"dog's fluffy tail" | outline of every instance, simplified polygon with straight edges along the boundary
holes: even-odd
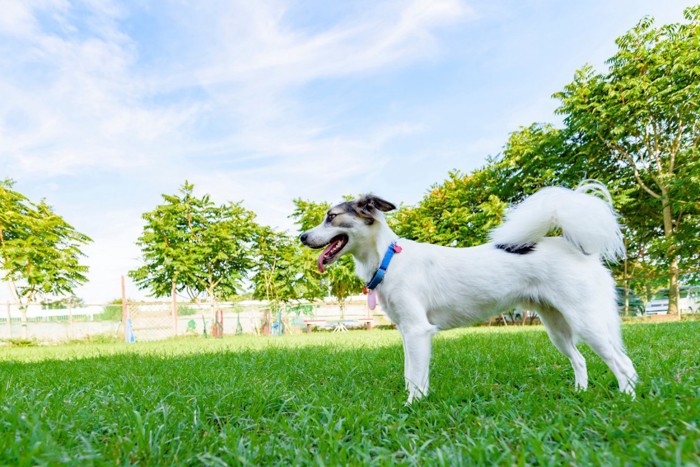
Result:
[[[617,220],[617,216],[612,207],[612,198],[604,185],[596,181],[586,181],[574,190],[558,187],[548,187],[540,190],[507,212],[506,221],[491,233],[491,238],[494,243],[514,248],[527,247],[537,243],[550,231],[557,228],[561,229],[563,237],[586,254],[596,255],[602,259],[612,261],[624,257],[625,251],[622,234]]]

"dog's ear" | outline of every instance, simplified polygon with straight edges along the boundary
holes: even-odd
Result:
[[[396,206],[392,203],[380,198],[370,194],[363,196],[355,202],[357,206],[361,211],[371,215],[373,210],[378,210],[384,212],[388,212],[396,209]]]

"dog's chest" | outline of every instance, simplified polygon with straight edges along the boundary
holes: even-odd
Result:
[[[387,295],[379,291],[376,291],[377,298],[382,310],[387,316],[394,324],[399,324],[401,320],[400,319],[400,315],[397,311],[396,307],[392,306],[391,302],[387,299]]]

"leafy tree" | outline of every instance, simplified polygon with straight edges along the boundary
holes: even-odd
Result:
[[[568,129],[596,143],[615,159],[617,165],[632,172],[640,199],[645,198],[643,204],[654,208],[644,210],[646,222],[644,227],[658,233],[657,241],[652,243],[650,253],[661,250],[663,262],[668,268],[670,296],[669,313],[677,312],[679,266],[697,266],[699,245],[697,235],[698,198],[700,194],[699,160],[700,124],[700,6],[685,9],[686,23],[669,24],[656,28],[652,18],[644,18],[632,29],[616,40],[618,52],[608,60],[609,70],[605,73],[597,73],[588,65],[577,71],[574,80],[561,92],[554,95],[562,101],[558,112],[563,115]]]
[[[254,221],[254,214],[237,203],[228,203],[218,206],[211,201],[208,195],[197,197],[193,194],[194,186],[186,181],[179,191],[179,195],[163,195],[165,203],[142,215],[146,224],[137,244],[141,247],[145,264],[128,274],[141,289],[149,288],[156,297],[168,296],[174,290],[186,293],[192,301],[204,294],[212,301],[235,295],[241,290],[245,277],[253,265],[251,247],[257,227]]]
[[[492,172],[481,169],[466,175],[456,170],[449,172],[448,179],[442,183],[434,185],[416,207],[402,206],[397,213],[390,218],[390,225],[399,236],[417,241],[433,243],[448,246],[464,247],[479,244],[487,241],[489,231],[500,223],[506,204],[490,190]]]
[[[328,289],[331,295],[336,298],[341,308],[341,313],[344,312],[345,302],[350,296],[361,292],[363,283],[354,273],[354,263],[350,256],[344,255],[328,268],[327,273],[324,277],[323,283]],[[331,205],[325,202],[318,203],[308,200],[294,199],[295,209],[290,217],[294,220],[301,233],[318,225],[324,220],[326,213]],[[304,263],[307,270],[317,271],[317,263],[314,259],[319,253],[304,247]],[[354,197],[346,197],[347,200]]]
[[[310,255],[302,247],[297,238],[262,225],[256,233],[253,248],[256,253],[250,281],[253,285],[253,298],[267,300],[271,305],[273,311],[279,310],[282,303],[288,303],[301,300],[313,300],[323,296],[323,290],[320,284],[320,273],[305,266]]]
[[[605,182],[609,177],[609,161],[602,159],[596,151],[585,151],[576,135],[565,129],[555,128],[549,124],[535,123],[527,127],[523,127],[510,134],[509,138],[500,154],[494,158],[490,158],[485,169],[489,174],[489,188],[494,195],[509,203],[516,203],[545,186],[561,186],[574,187],[585,179],[597,179]]]
[[[38,295],[64,295],[73,296],[76,287],[86,282],[88,267],[80,264],[80,259],[85,255],[80,248],[92,241],[89,237],[78,232],[42,200],[37,204],[32,203],[23,195],[13,190],[13,181],[4,179],[0,184],[0,266],[22,311],[22,321],[26,324],[26,307],[35,301]]]

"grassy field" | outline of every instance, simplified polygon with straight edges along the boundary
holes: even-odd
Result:
[[[625,325],[624,338],[641,377],[637,400],[618,394],[613,375],[585,346],[583,350],[589,363],[590,389],[584,393],[573,391],[573,374],[567,360],[553,348],[542,328],[474,328],[442,333],[435,339],[430,396],[406,408],[402,377],[402,348],[396,331],[355,332],[266,338],[232,337],[218,340],[195,338],[156,343],[120,344],[81,344],[52,347],[0,349],[0,465],[64,464],[218,465],[231,464],[417,464],[434,465],[521,464],[699,465],[700,456],[700,321],[676,323]]]

